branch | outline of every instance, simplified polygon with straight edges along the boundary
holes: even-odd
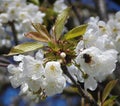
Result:
[[[70,5],[72,6],[72,10],[73,10],[79,22],[80,25],[82,23],[82,19],[76,7],[72,4],[71,0],[67,0]]]
[[[0,61],[4,63],[10,64],[10,61],[7,59],[1,56],[0,57]]]
[[[105,0],[94,0],[95,4],[96,10],[101,20],[107,21],[108,18],[107,13],[106,4]]]
[[[98,106],[95,100],[90,98],[81,87],[79,83],[78,84],[69,72],[66,66],[64,65],[62,65],[62,67],[64,74],[65,74],[70,78],[74,85],[78,88],[80,95],[86,99],[92,106]]]
[[[0,62],[0,67],[7,67],[8,65],[9,64],[1,63]]]
[[[0,56],[0,66],[3,67],[7,67],[8,65],[9,64],[10,64],[9,60],[8,60],[5,58]]]
[[[9,21],[9,25],[11,26],[11,28],[13,35],[15,45],[18,45],[18,41],[16,27],[15,29],[14,21],[10,22]]]

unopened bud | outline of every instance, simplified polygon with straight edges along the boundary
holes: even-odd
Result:
[[[66,57],[66,53],[62,52],[61,51],[60,55],[63,59],[64,58]]]

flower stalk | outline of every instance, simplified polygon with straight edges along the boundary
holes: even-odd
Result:
[[[15,45],[18,45],[19,41],[18,43],[17,33],[14,23],[14,21],[10,22],[9,21],[9,25],[11,26],[11,28],[13,35]]]
[[[92,106],[98,106],[98,105],[95,100],[90,98],[81,87],[81,85],[77,82],[75,80],[69,72],[66,66],[65,65],[61,65],[62,69],[64,73],[65,74],[70,78],[73,83],[78,89],[79,93],[80,93],[81,97],[85,98],[87,102],[88,101]]]

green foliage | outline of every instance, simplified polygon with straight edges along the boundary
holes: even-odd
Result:
[[[28,42],[21,44],[14,47],[13,47],[7,56],[9,56],[23,53],[35,50],[42,48],[44,46],[40,43],[36,42]]]
[[[48,38],[45,37],[40,34],[41,33],[35,32],[30,32],[24,35],[28,38],[29,38],[39,41],[44,42],[48,42],[49,41]]]
[[[69,15],[70,9],[71,8],[69,8],[65,9],[62,13],[59,14],[56,20],[55,24],[53,28],[54,35],[56,39],[56,40],[60,40],[59,39],[61,36],[61,34],[63,30],[65,23]]]
[[[79,26],[74,28],[64,35],[63,39],[67,40],[72,39],[76,37],[78,37],[84,34],[86,30],[87,26],[87,24],[83,24],[85,25],[81,25]]]
[[[113,106],[117,97],[118,96],[112,96],[112,97],[106,100],[102,105],[103,106]]]
[[[50,50],[46,51],[45,56],[48,60],[49,57],[49,60],[61,60],[62,59],[62,60],[64,64],[68,64],[72,62],[70,61],[75,58],[75,53],[74,48],[75,50],[74,46],[75,48],[75,43],[71,41],[57,41],[59,42],[55,43],[50,42],[48,43],[49,49]],[[64,58],[61,58],[60,54],[61,53],[64,52],[66,55],[66,57]]]
[[[117,80],[113,80],[109,82],[104,89],[101,96],[103,97],[101,99],[99,94],[99,96],[98,99],[99,97],[98,102],[99,106],[113,106],[117,97],[118,96],[110,96],[110,93],[112,89],[113,89],[117,82]],[[108,97],[109,96],[111,97]]]
[[[77,37],[84,34],[86,29],[87,25],[85,25],[79,26],[73,29],[66,34],[65,35],[63,39],[60,39],[62,34],[62,31],[64,27],[66,21],[69,15],[70,9],[71,8],[68,8],[63,11],[63,12],[59,14],[56,20],[55,24],[53,28],[53,35],[51,36],[44,25],[42,25],[39,23],[32,23],[33,27],[35,28],[36,32],[29,32],[24,35],[27,37],[41,42],[45,42],[49,44],[48,45],[47,49],[45,49],[45,57],[47,61],[53,60],[57,60],[62,59],[62,60],[64,64],[68,64],[71,63],[71,60],[74,59],[76,54],[75,53],[74,48],[77,42],[72,39],[73,38]],[[37,43],[26,43],[13,47],[8,55],[13,55],[22,53],[30,51],[35,50],[42,47],[43,46]],[[64,52],[66,55],[65,59],[64,57],[63,59],[60,55],[60,53]]]
[[[105,101],[108,96],[115,85],[116,85],[117,81],[118,80],[113,80],[109,82],[106,86],[102,94],[102,102]]]

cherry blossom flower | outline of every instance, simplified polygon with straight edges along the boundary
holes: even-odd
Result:
[[[54,95],[58,93],[61,93],[63,90],[66,84],[66,80],[62,74],[62,70],[60,66],[60,63],[59,62],[51,61],[52,62],[48,62],[45,67],[45,78],[46,78],[44,87],[46,94],[46,95],[50,96]]]
[[[117,51],[115,50],[108,50],[104,52],[99,49],[95,47],[91,47],[89,48],[88,48],[79,53],[80,54],[76,57],[76,61],[78,65],[80,65],[81,70],[86,74],[87,74],[87,78],[83,78],[86,80],[84,80],[85,82],[85,89],[95,90],[97,82],[98,81],[100,82],[104,80],[108,75],[113,74],[111,73],[115,70],[117,59]],[[87,83],[88,83],[91,82],[91,84],[86,84]],[[88,86],[92,84],[93,84],[93,86]]]
[[[63,10],[67,8],[67,6],[64,2],[64,0],[56,0],[56,2],[54,4],[54,11],[59,13],[63,11]]]

